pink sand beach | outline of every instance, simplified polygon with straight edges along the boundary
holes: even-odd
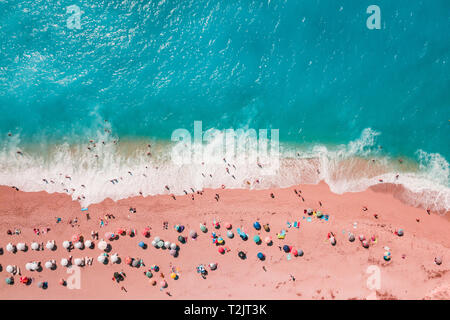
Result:
[[[18,191],[9,187],[0,187],[0,228],[1,266],[0,299],[450,299],[450,222],[447,213],[440,214],[409,206],[395,198],[395,192],[390,185],[380,185],[363,192],[338,195],[331,192],[325,182],[317,185],[301,185],[284,189],[260,190],[207,190],[174,198],[169,195],[130,198],[115,202],[108,200],[89,206],[88,211],[82,211],[79,203],[64,194],[32,193]],[[71,276],[61,264],[61,258],[93,258],[92,265],[81,266],[79,274],[80,289],[60,285],[60,278],[68,281]],[[111,245],[110,256],[116,252],[121,259],[121,264],[101,264],[96,258],[104,252],[96,246],[102,238]],[[94,249],[73,249],[69,252],[62,246],[63,240],[71,240],[74,234],[82,235],[84,240],[94,240]],[[179,245],[178,256],[172,257],[167,249],[156,248],[151,244],[155,237]],[[105,233],[136,229],[136,236],[121,235],[115,240],[106,240]],[[6,250],[8,242],[14,245],[21,242],[27,244],[29,251],[12,253]],[[7,284],[5,279],[11,276],[6,269],[8,265],[19,267],[22,274],[13,275],[14,285]],[[27,271],[25,265],[36,260],[42,264],[42,271]],[[127,256],[144,262],[139,268],[125,264]],[[113,280],[113,272],[124,272],[124,280],[119,283]],[[268,224],[271,231],[256,230],[253,225],[257,220],[261,226]],[[57,249],[53,251],[44,248],[48,240],[55,240]],[[33,241],[45,245],[43,250],[37,251],[30,249]],[[45,267],[45,261],[56,260],[56,270],[50,270]],[[154,277],[148,278],[144,273],[156,264],[160,271],[151,271]],[[196,270],[202,264],[209,273],[203,278]],[[225,241],[222,245],[213,243],[212,232]],[[233,239],[227,237],[226,223],[232,224]],[[237,227],[249,236],[245,242],[238,234]],[[31,278],[29,285],[20,283],[20,276]],[[142,233],[145,227],[150,227],[150,237],[144,237]],[[49,286],[45,290],[37,286],[38,282],[47,282]],[[91,239],[92,230],[98,232],[99,240]],[[180,234],[188,240],[184,244],[177,241]],[[257,245],[253,240],[257,234],[263,242]],[[198,233],[196,240],[190,237],[191,229]],[[273,239],[271,247],[265,243],[266,236]],[[204,222],[208,230],[205,234],[199,228]],[[185,226],[181,234],[175,229],[176,225]],[[369,248],[364,248],[360,236],[366,239]],[[217,270],[210,270],[209,263],[217,263]],[[245,261],[237,255],[241,251],[247,255]],[[266,258],[262,261],[256,256],[260,251]],[[295,256],[294,251],[303,250],[303,256]],[[144,249],[137,245],[141,241],[148,246]],[[220,224],[219,230],[213,226],[214,220]],[[284,240],[277,237],[285,229]],[[167,287],[161,288],[161,281],[166,281]],[[357,239],[349,241],[350,232]],[[288,253],[282,249],[286,245],[290,248]],[[170,273],[175,273],[178,278],[173,280]],[[390,254],[389,262],[383,258]],[[20,230],[20,234],[14,234],[15,229]],[[224,248],[224,253],[219,253],[219,248]],[[304,213],[311,208],[312,214]],[[102,218],[105,226],[99,225]],[[33,229],[40,229],[39,235]]]

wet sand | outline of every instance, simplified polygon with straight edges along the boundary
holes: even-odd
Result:
[[[450,223],[448,213],[443,215],[408,206],[396,198],[389,186],[373,188],[363,192],[336,195],[331,192],[325,183],[317,185],[303,185],[284,189],[262,190],[204,190],[203,194],[190,194],[173,198],[169,195],[130,198],[116,202],[109,200],[88,207],[89,221],[79,204],[67,195],[15,191],[9,187],[0,187],[0,246],[3,250],[0,259],[1,268],[0,299],[450,299]],[[122,260],[121,264],[99,264],[96,257],[102,252],[97,248],[80,250],[74,249],[69,253],[62,246],[63,240],[70,240],[73,234],[78,233],[91,240],[91,230],[97,230],[101,239],[108,230],[114,232],[119,228],[136,228],[136,237],[120,236],[118,240],[108,241],[112,248],[111,253],[118,253]],[[59,264],[62,257],[93,257],[93,265],[81,267],[81,289],[72,289],[59,285],[60,278],[68,279],[67,269]],[[6,251],[7,243],[26,242],[29,248],[32,241],[46,244],[47,240],[56,240],[57,250],[18,252],[14,254]],[[20,284],[18,275],[14,276],[15,284],[10,286],[5,283],[7,265],[18,265],[23,275],[34,279],[30,285]],[[179,257],[172,257],[167,250],[153,248],[151,242],[155,236],[179,244]],[[25,270],[25,263],[39,260],[43,266],[49,258],[57,261],[57,269],[53,271],[44,268],[41,272]],[[212,243],[211,231],[223,237],[230,251],[220,254],[216,245]],[[205,280],[195,271],[199,264],[207,265],[212,262],[219,264],[217,270],[209,270]],[[287,254],[279,248],[284,245],[303,250],[304,255],[287,260]],[[145,266],[134,268],[124,263],[126,256],[143,259]],[[328,221],[303,213],[308,208],[316,209],[329,216]],[[185,229],[181,234],[190,239],[183,245],[176,240],[180,234],[173,228],[175,224],[184,225]],[[360,234],[377,239],[364,249],[358,238]],[[270,224],[270,232],[253,229],[253,221]],[[149,280],[143,273],[155,264],[161,268]],[[112,280],[114,271],[126,273],[125,280],[119,284]],[[225,222],[233,224],[234,239],[226,238]],[[236,232],[237,227],[245,230],[249,237],[247,241],[243,241]],[[107,214],[112,214],[116,218],[107,220],[107,225],[101,228],[99,222]],[[178,269],[179,279],[174,280],[169,277],[172,266]],[[49,233],[36,235],[32,228],[50,228]],[[390,248],[392,259],[388,262],[383,259],[386,246]],[[145,238],[141,233],[146,226],[151,227],[151,237]],[[267,235],[273,237],[273,246],[267,246],[263,241]],[[48,281],[48,288],[44,290],[37,287],[38,281]],[[198,234],[196,241],[189,238],[189,230],[196,230]],[[21,229],[21,235],[7,235],[7,230]],[[327,236],[331,232],[335,235],[336,245],[332,246]],[[262,237],[263,244],[254,244],[253,237],[258,234]],[[300,228],[287,227],[288,222],[300,221]],[[286,239],[276,239],[281,229],[286,229]],[[161,273],[167,282],[167,289],[160,288]],[[208,229],[207,234],[200,231],[199,224],[205,222]],[[238,256],[239,251],[247,252],[247,260],[241,260]],[[221,223],[220,229],[214,229],[212,223],[214,219]],[[353,233],[357,239],[353,242],[348,241],[348,232]],[[433,260],[439,255],[444,263],[438,266]],[[265,253],[265,261],[258,260],[257,252]],[[68,221],[78,218],[78,225],[72,227]],[[139,241],[145,242],[149,248],[143,249],[138,246]],[[398,229],[405,230],[402,238],[394,233]],[[168,222],[168,230],[163,229],[164,221]],[[136,213],[130,213],[129,207],[136,208]],[[157,280],[158,284],[153,286],[151,280]],[[219,202],[215,198],[216,193],[220,195]],[[56,224],[56,217],[63,220]],[[379,273],[379,282],[374,280]]]

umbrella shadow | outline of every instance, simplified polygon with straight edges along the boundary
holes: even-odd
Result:
[[[113,247],[109,244],[107,244],[107,246],[104,251],[108,253],[111,252],[112,248]]]

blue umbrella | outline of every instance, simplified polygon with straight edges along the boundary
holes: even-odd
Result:
[[[256,230],[260,230],[261,228],[261,224],[260,226],[259,222],[254,222],[254,224],[253,225]]]
[[[140,241],[138,245],[140,246],[138,247],[144,248],[145,247],[145,243],[141,241],[141,243]]]
[[[260,252],[257,254],[257,256],[260,260],[264,259],[264,254]]]
[[[290,252],[290,249],[288,245],[284,245],[283,248],[283,249],[286,253]]]

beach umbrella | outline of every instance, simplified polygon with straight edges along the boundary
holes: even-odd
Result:
[[[79,249],[83,249],[84,247],[83,242],[79,241],[75,243],[74,246],[75,248]]]
[[[260,223],[256,221],[253,225],[256,230],[260,230],[261,228],[261,227]]]
[[[230,230],[232,228],[232,224],[230,223],[226,223],[225,225],[226,229]]]
[[[141,241],[138,243],[138,245],[139,247],[144,248],[145,248],[145,243]]]
[[[234,238],[234,233],[230,230],[228,230],[227,233],[227,237],[231,239]]]
[[[205,233],[207,232],[207,229],[205,225],[204,224],[200,224],[200,230]]]
[[[260,236],[259,235],[255,235],[253,239],[255,243],[259,243],[261,240]]]
[[[117,229],[116,233],[117,231],[117,234],[122,235],[125,233],[125,230],[121,228]]]
[[[38,282],[37,285],[38,288],[43,288],[44,287],[44,283],[42,282]]]
[[[298,251],[295,249],[294,249],[291,251],[294,256],[298,256]]]
[[[333,246],[336,245],[336,239],[334,237],[330,237],[329,240],[330,242]]]
[[[246,258],[246,254],[242,251],[239,251],[238,255],[241,259],[245,259]]]
[[[128,265],[132,265],[131,264],[133,260],[131,257],[127,256],[125,259],[125,263]]]
[[[153,270],[156,272],[160,271],[159,270],[159,266],[157,265],[152,265],[151,268]]]
[[[175,280],[179,278],[178,277],[176,273],[172,272],[170,275],[171,278]]]
[[[39,246],[40,247],[38,243],[37,242],[33,242],[32,244],[31,242],[31,249],[36,251],[39,250]]]
[[[45,261],[45,266],[48,270],[49,269],[53,268],[53,263],[51,261],[47,261],[46,263]]]
[[[397,235],[401,237],[402,235],[403,237],[404,233],[403,229],[399,229],[397,232]]]
[[[264,258],[264,254],[260,252],[257,254],[258,259],[263,260]]]
[[[133,259],[132,263],[131,264],[132,267],[136,267],[136,268],[140,266],[140,261],[136,259]]]
[[[106,263],[106,259],[107,259],[105,255],[100,255],[97,257],[97,261],[100,263],[106,264],[104,263]]]
[[[175,256],[176,256],[177,252],[175,249],[171,249],[170,251],[170,255]]]
[[[53,250],[55,246],[53,241],[48,241],[46,244],[46,248],[49,250]]]
[[[26,249],[26,244],[24,243],[18,243],[17,245],[17,249],[20,251],[25,251]]]
[[[14,283],[14,278],[12,277],[8,277],[5,279],[6,283],[6,284],[11,285]]]
[[[68,266],[68,264],[69,264],[67,259],[66,258],[62,258],[60,263],[62,263],[60,264],[64,267]]]
[[[83,264],[83,260],[80,258],[76,258],[74,261],[75,265],[77,266],[81,266]]]
[[[217,239],[217,243],[219,244],[223,244],[224,243],[224,239],[222,237],[218,237]]]
[[[67,241],[63,241],[62,246],[63,244],[63,248],[68,249],[69,249],[69,248],[71,244],[70,242],[66,240]]]
[[[288,253],[289,251],[290,253],[290,247],[288,245],[284,245],[283,248],[284,252]]]
[[[160,286],[163,288],[166,288],[167,286],[167,282],[165,280],[161,280],[160,282]]]
[[[26,277],[20,277],[20,282],[24,284],[28,284],[29,280],[29,278],[25,276]]]
[[[93,242],[90,240],[86,240],[84,243],[85,247],[88,248],[92,248]]]
[[[32,263],[26,263],[25,267],[27,271],[32,271]]]
[[[148,271],[144,274],[149,278],[152,278],[153,276],[152,272]]]
[[[102,240],[98,243],[98,249],[103,251],[107,249],[108,245],[106,241]]]
[[[184,237],[180,235],[179,237],[178,235],[178,241],[182,243],[185,243],[185,238]]]
[[[157,242],[154,240],[151,242],[152,246],[157,247]]]
[[[191,230],[189,234],[192,239],[198,238],[197,237],[197,232],[195,230]]]
[[[306,212],[308,215],[312,215],[313,214],[313,210],[309,208],[306,210]]]
[[[161,240],[157,242],[157,246],[158,248],[162,248],[164,246],[164,242]]]
[[[168,241],[166,241],[164,242],[164,246],[166,249],[170,248],[170,244],[172,244]]]
[[[224,248],[223,247],[219,247],[218,250],[218,251],[220,254],[224,254],[225,252]]]
[[[34,271],[38,270],[39,267],[39,263],[37,262],[32,262],[31,265],[31,270]]]
[[[369,242],[368,244],[367,240],[363,240],[362,242],[362,246],[365,248],[369,248]]]
[[[435,257],[434,262],[435,260],[436,265],[441,265],[442,263],[442,258],[440,257]]]
[[[383,257],[385,261],[389,261],[391,258],[391,253],[388,251],[385,252]]]
[[[263,227],[266,232],[270,232],[270,229],[269,224],[265,224],[264,226],[263,224]]]
[[[147,227],[142,231],[142,235],[145,237],[149,237],[150,235],[150,229],[151,228]]]
[[[360,235],[359,238],[360,241],[364,241],[365,240],[365,236],[364,235]]]
[[[352,234],[350,234],[349,237],[349,241],[351,242],[355,241],[355,236]]]
[[[265,243],[267,244],[271,244],[272,242],[272,238],[269,236],[268,235],[265,239]]]
[[[9,252],[15,252],[16,247],[11,243],[8,243],[6,247],[6,250]]]
[[[177,247],[176,243],[171,243],[170,245],[170,249],[175,250],[177,249]]]
[[[81,236],[78,234],[74,234],[72,237],[72,242],[76,242],[79,241]]]
[[[209,265],[211,270],[216,270],[217,268],[217,264],[215,263],[210,263]]]
[[[157,243],[161,240],[160,237],[156,236],[154,239],[155,242]]]
[[[6,271],[9,273],[14,273],[14,267],[12,265],[8,265],[6,268]]]
[[[66,285],[66,281],[64,279],[60,279],[59,282],[60,285],[65,286]]]
[[[303,256],[304,253],[303,250],[299,249],[297,251],[298,256]]]
[[[117,263],[119,260],[118,254],[113,254],[111,257],[111,262],[113,263]]]

